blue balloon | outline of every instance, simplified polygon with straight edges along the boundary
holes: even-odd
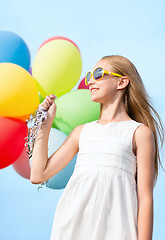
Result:
[[[77,157],[77,153],[72,160],[59,172],[49,179],[48,184],[47,182],[46,187],[53,189],[61,189],[65,188],[70,178],[73,173],[76,162]],[[61,146],[65,139],[66,139],[67,135],[58,129],[54,128],[51,128],[48,144],[48,157],[49,157]]]
[[[51,178],[49,180],[46,184],[46,187],[53,189],[61,189],[65,188],[69,181],[74,171],[75,166],[77,158],[77,153],[70,162],[59,172]]]
[[[77,157],[77,153],[72,160],[60,171],[52,177],[49,180],[46,184],[46,187],[53,189],[61,189],[65,188],[70,178],[73,173],[76,162]],[[61,146],[65,139],[66,139],[67,135],[58,129],[54,128],[51,128],[48,144],[48,157],[49,157]]]
[[[30,53],[28,48],[26,44],[22,38],[16,34],[11,32],[5,31],[0,31],[0,63],[4,62],[8,62],[16,64],[22,67],[28,71],[30,66]]]
[[[45,185],[47,188],[54,189],[61,189],[65,188],[68,182],[74,171],[75,166],[77,158],[77,153],[73,158],[62,170],[57,173],[52,177],[51,177]],[[48,157],[49,157],[62,145],[65,140],[67,136],[66,134],[58,129],[54,128],[51,128],[51,129],[48,142]],[[30,162],[30,168],[31,166],[31,160]]]

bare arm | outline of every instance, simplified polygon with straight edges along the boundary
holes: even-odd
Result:
[[[79,136],[82,128],[84,124],[83,124],[74,128],[71,132],[67,137],[62,145],[48,158],[48,154],[47,150],[49,135],[50,129],[46,128],[43,124],[43,128],[42,128],[37,136],[34,147],[33,151],[31,167],[31,174],[30,181],[37,184],[41,183],[47,180],[56,174],[64,168],[73,158],[78,151],[79,147],[78,148],[79,142]]]
[[[153,226],[153,193],[154,173],[154,169],[155,149],[154,136],[152,132],[149,128],[145,126],[140,126],[142,127],[138,128],[135,134],[136,136],[137,158],[137,186],[138,208],[138,240],[152,240]]]

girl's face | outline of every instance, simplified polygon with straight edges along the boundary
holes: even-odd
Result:
[[[103,78],[102,79],[98,81],[96,80],[92,77],[89,82],[89,89],[91,92],[91,100],[95,102],[103,103],[114,102],[117,96],[119,90],[117,90],[117,84],[120,79],[119,77],[116,77],[112,75],[105,74]],[[110,72],[111,71],[113,72],[112,66],[106,61],[105,60],[101,60],[97,62],[92,71],[96,68],[98,67],[102,67],[106,70]],[[94,91],[91,91],[92,88],[98,88]]]

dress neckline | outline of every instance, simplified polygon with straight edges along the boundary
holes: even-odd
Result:
[[[104,124],[98,123],[98,120],[95,120],[94,123],[96,123],[96,124],[101,126],[104,127],[110,124],[115,124],[113,123],[117,124],[115,123],[121,123],[132,122],[135,120],[132,119],[132,120],[121,121],[117,121],[109,122],[103,125]]]

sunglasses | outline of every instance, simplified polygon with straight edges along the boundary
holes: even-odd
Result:
[[[113,72],[109,72],[105,70],[101,67],[99,67],[97,68],[91,73],[92,72],[87,72],[86,76],[85,77],[85,84],[88,85],[89,85],[89,82],[92,77],[92,75],[94,79],[98,81],[99,80],[100,80],[104,77],[104,73],[105,74],[111,75],[119,77],[123,77],[124,76]]]

